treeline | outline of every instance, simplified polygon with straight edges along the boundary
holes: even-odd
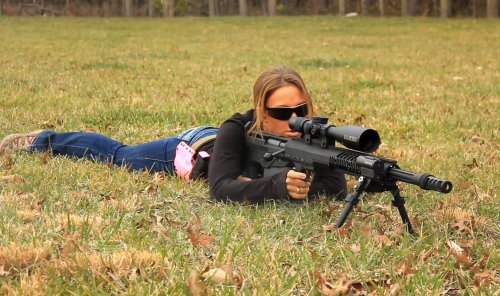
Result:
[[[299,15],[329,14],[334,15],[401,16],[456,17],[499,17],[499,0],[0,0],[0,15],[19,15],[23,16],[38,15],[63,16],[95,16],[106,17],[110,16],[137,17],[209,16],[229,16],[233,15],[250,16]]]

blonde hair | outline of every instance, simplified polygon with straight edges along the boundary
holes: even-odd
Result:
[[[274,66],[261,73],[257,79],[253,87],[254,109],[255,110],[253,123],[248,132],[262,132],[262,125],[267,101],[274,91],[281,87],[288,85],[294,85],[301,91],[308,106],[308,113],[307,117],[311,118],[313,114],[313,107],[310,95],[301,76],[294,70],[285,66]]]

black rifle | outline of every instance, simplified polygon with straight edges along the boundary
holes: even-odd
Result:
[[[346,204],[335,224],[338,229],[342,226],[353,208],[358,202],[361,194],[372,184],[379,192],[390,191],[393,197],[392,203],[398,210],[402,220],[406,225],[408,232],[413,233],[413,229],[404,205],[405,202],[395,182],[400,181],[416,185],[425,190],[431,190],[446,193],[452,191],[452,183],[447,180],[437,178],[428,173],[420,174],[400,169],[396,161],[371,154],[380,144],[380,138],[376,130],[355,126],[336,127],[327,123],[329,118],[317,116],[311,120],[300,117],[294,117],[289,120],[289,125],[292,130],[302,133],[301,138],[286,138],[264,133],[254,133],[246,136],[246,144],[248,156],[245,166],[245,175],[250,178],[257,178],[263,175],[272,174],[287,167],[310,174],[318,167],[339,168],[346,174],[359,177],[354,189],[346,198]],[[336,141],[350,149],[335,147]]]

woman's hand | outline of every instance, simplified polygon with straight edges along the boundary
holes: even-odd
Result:
[[[312,182],[306,181],[307,177],[305,173],[298,172],[293,170],[287,172],[286,184],[289,196],[295,199],[304,199],[307,197],[311,183]]]

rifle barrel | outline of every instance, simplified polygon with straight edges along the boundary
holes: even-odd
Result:
[[[416,185],[425,190],[431,190],[440,192],[445,193],[449,193],[452,189],[452,184],[449,180],[441,179],[437,178],[432,175],[426,173],[422,174],[415,173],[408,171],[396,168],[389,168],[388,174],[391,178]]]

